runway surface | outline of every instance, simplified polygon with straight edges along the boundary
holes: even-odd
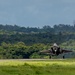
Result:
[[[0,59],[0,61],[1,61],[5,60],[4,61],[6,60],[11,61],[9,60],[17,61],[15,60],[22,61],[40,61],[51,60],[66,60],[64,59]]]

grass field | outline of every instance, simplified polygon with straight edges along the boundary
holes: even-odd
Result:
[[[58,60],[0,60],[0,75],[75,75],[75,59],[68,59],[62,60],[56,59]]]

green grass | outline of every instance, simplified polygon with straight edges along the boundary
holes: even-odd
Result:
[[[0,75],[75,75],[75,59],[68,59],[64,60],[30,60],[26,61],[22,60],[0,60]]]

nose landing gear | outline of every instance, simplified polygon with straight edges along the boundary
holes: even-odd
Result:
[[[49,59],[51,59],[51,56],[49,56]]]
[[[63,56],[63,59],[65,59],[65,56]]]

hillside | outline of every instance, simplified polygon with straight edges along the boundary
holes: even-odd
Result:
[[[31,45],[37,43],[50,44],[55,42],[59,44],[60,44],[67,41],[71,39],[75,39],[75,26],[66,25],[60,24],[58,25],[54,25],[54,27],[53,28],[49,26],[45,26],[41,28],[35,28],[29,27],[25,28],[27,27],[22,27],[15,25],[14,26],[10,25],[0,25],[0,44],[3,42],[10,43],[14,43],[12,44],[19,42],[23,42],[27,45]]]
[[[52,27],[48,25],[43,26],[42,28],[36,27],[21,27],[17,25],[4,25],[0,24],[0,32],[1,30],[8,31],[13,31],[18,32],[31,33],[47,33],[45,32],[54,33],[60,33],[58,32],[66,33],[64,32],[69,33],[67,32],[74,33],[75,31],[75,25],[67,25],[63,24],[55,25]],[[35,26],[36,26],[36,25],[35,24]]]
[[[15,25],[14,26],[10,25],[0,25],[0,57],[1,59],[5,59],[7,58],[9,59],[14,58],[12,59],[19,58],[49,58],[49,56],[44,55],[40,55],[37,53],[41,50],[47,49],[51,47],[51,45],[55,42],[64,48],[68,49],[75,50],[75,46],[74,48],[75,42],[75,26],[67,25],[59,24],[61,25],[54,25],[54,27],[46,26],[45,26],[42,28],[34,28],[30,27],[32,28],[29,27],[25,28],[27,27],[22,27]],[[75,56],[75,55],[73,56],[74,58]]]

